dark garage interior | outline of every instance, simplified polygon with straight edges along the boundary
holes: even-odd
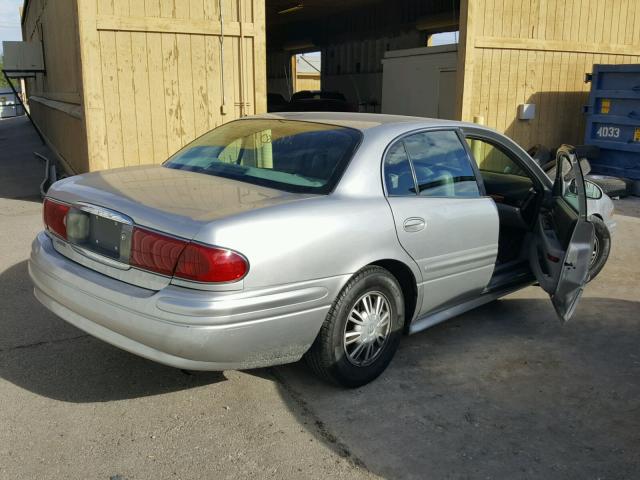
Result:
[[[267,89],[269,93],[278,93],[289,99],[291,95],[292,56],[303,52],[320,51],[322,60],[321,78],[322,90],[342,93],[354,111],[380,113],[382,105],[383,59],[386,53],[390,51],[427,47],[433,34],[458,30],[460,0],[414,1],[405,0],[397,1],[359,0],[351,2],[311,0],[303,3],[284,0],[267,1],[266,15],[267,47]]]

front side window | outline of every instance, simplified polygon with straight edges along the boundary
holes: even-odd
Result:
[[[480,197],[477,180],[466,149],[455,131],[447,130],[441,131],[423,132],[411,135],[403,139],[404,146],[414,169],[419,196],[454,197]]]
[[[506,153],[498,147],[484,140],[473,138],[467,138],[467,142],[481,172],[497,173],[501,174],[512,175],[529,178],[527,172],[523,169]]]
[[[300,121],[264,119],[246,119],[227,123],[207,133],[182,149],[164,163],[164,167],[185,170],[223,177],[292,192],[326,194],[332,191],[344,171],[361,140],[361,133],[356,130],[339,126]]]

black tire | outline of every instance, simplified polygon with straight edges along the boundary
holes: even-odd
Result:
[[[604,222],[598,217],[592,217],[588,220],[594,225],[596,245],[594,247],[594,255],[592,258],[589,268],[588,282],[594,279],[601,271],[607,262],[611,247],[611,240],[610,233]]]
[[[620,178],[616,177],[600,175],[587,175],[586,179],[596,184],[610,197],[624,197],[628,195],[628,186],[626,181]]]
[[[354,389],[370,382],[379,376],[387,367],[397,350],[404,326],[404,299],[402,291],[395,277],[385,269],[377,266],[368,266],[353,276],[341,292],[328,313],[324,323],[312,346],[305,356],[305,360],[313,372],[322,379],[331,383]],[[344,339],[347,319],[357,302],[369,292],[381,292],[387,300],[390,308],[390,325],[389,332],[377,356],[366,366],[355,365],[349,360],[345,351]]]

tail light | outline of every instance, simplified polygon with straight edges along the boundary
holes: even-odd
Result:
[[[190,243],[185,248],[179,258],[174,275],[176,277],[188,280],[209,283],[216,283],[237,281],[243,278],[248,271],[248,262],[239,254],[230,250]]]
[[[140,228],[134,227],[132,239],[130,259],[129,263],[133,266],[160,274],[190,281],[206,283],[218,283],[238,281],[248,273],[248,263],[244,257],[233,251],[216,247],[211,247],[185,241]]]
[[[53,200],[49,198],[45,198],[43,208],[43,219],[47,230],[67,240],[66,216],[70,209],[70,206]]]
[[[132,235],[130,256],[129,261],[130,265],[164,275],[170,276],[173,274],[176,264],[181,253],[187,244],[184,240],[177,239],[144,229],[134,227]]]

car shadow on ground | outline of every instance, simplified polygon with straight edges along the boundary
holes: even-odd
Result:
[[[15,265],[0,274],[0,291],[2,295],[0,310],[0,378],[39,395],[62,401],[78,403],[91,402],[103,402],[156,395],[212,384],[227,380],[222,372],[200,372],[196,374],[164,366],[133,355],[98,340],[71,326],[42,307],[33,295],[31,283],[27,271],[27,261]]]
[[[585,297],[575,318],[567,325],[558,324],[548,298],[508,298],[491,304],[406,339],[388,370],[372,384],[351,391],[322,384],[301,364],[274,368],[282,396],[306,427],[338,453],[378,475],[389,478],[632,478],[640,467],[640,335],[639,302]]]
[[[250,372],[254,375],[274,379],[281,396],[303,427],[339,454],[378,475],[395,478],[493,478],[585,478],[632,478],[640,467],[640,337],[639,301],[584,297],[572,322],[560,326],[547,299],[533,288],[468,313],[419,334],[405,338],[390,368],[376,381],[360,389],[346,390],[327,385],[314,378],[302,363]],[[68,403],[103,402],[155,395],[218,383],[226,379],[223,373],[203,372],[189,374],[139,358],[84,334],[46,311],[33,297],[24,261],[0,274],[0,291],[4,294],[0,311],[0,378],[36,394]]]

